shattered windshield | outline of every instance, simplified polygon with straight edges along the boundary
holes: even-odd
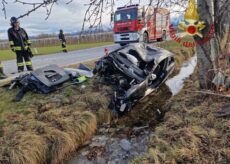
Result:
[[[115,22],[127,21],[128,20],[133,20],[137,19],[137,9],[128,9],[130,10],[125,10],[116,12],[115,15]]]

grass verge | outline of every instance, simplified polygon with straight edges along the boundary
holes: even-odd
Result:
[[[108,89],[103,86],[94,87],[93,82],[89,81],[86,85],[89,87],[83,89],[81,86],[73,86],[46,96],[38,94],[28,93],[22,101],[18,103],[14,103],[11,101],[17,90],[7,91],[3,88],[0,89],[0,96],[2,100],[0,104],[1,113],[0,118],[0,163],[29,163],[58,163],[64,159],[66,159],[80,146],[94,134],[96,130],[99,116],[109,120],[107,116],[102,111],[107,111],[108,99],[106,98]],[[103,122],[107,120],[99,120]]]
[[[72,86],[48,95],[43,95],[31,93],[27,93],[22,101],[18,103],[14,103],[11,101],[18,90],[17,89],[9,91],[4,88],[0,88],[0,146],[0,163],[21,163],[25,164],[36,163],[58,163],[71,156],[72,153],[88,139],[94,134],[98,125],[111,122],[111,116],[110,112],[107,108],[111,94],[111,89],[110,87],[98,84],[94,80],[90,80],[84,85],[88,87],[78,86]],[[154,126],[156,123],[156,109],[163,105],[164,103],[171,95],[165,87],[163,87],[158,92],[151,95],[138,104],[132,111],[122,118],[113,120],[113,123],[128,126],[137,126],[141,124],[149,123]],[[175,45],[172,51],[176,54],[177,66],[182,65],[183,60],[187,59],[193,55],[193,52],[178,45]],[[160,46],[166,48],[163,42]],[[92,66],[94,62],[86,63]],[[167,96],[161,97],[162,93],[164,96],[167,91]],[[173,42],[167,44],[174,44]]]
[[[98,43],[85,43],[77,44],[67,45],[68,52],[69,51],[79,50],[83,49],[92,48],[100,46],[109,45],[114,43],[112,42],[100,42]],[[36,56],[40,55],[44,55],[56,53],[61,52],[62,50],[61,46],[53,46],[49,47],[38,47],[37,50],[38,53],[36,55],[35,50],[32,46],[32,50],[35,55]],[[1,50],[0,53],[0,61],[5,60],[15,59],[15,53],[10,50]]]

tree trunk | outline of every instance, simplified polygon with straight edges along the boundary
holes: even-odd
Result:
[[[197,46],[197,55],[198,59],[199,75],[200,87],[203,88],[210,89],[212,81],[215,75],[218,71],[219,66],[218,63],[219,55],[221,55],[221,46],[222,40],[226,34],[224,27],[227,24],[229,24],[229,9],[230,1],[228,0],[197,0],[198,7],[198,11],[200,16],[200,20],[206,22],[206,27],[202,32],[203,36],[206,37],[211,28],[211,25],[214,24],[215,30],[215,32],[213,36],[206,44],[198,45]],[[195,40],[197,41],[201,38],[195,37]]]
[[[217,54],[214,55],[215,51],[212,47],[213,47],[215,42],[213,40],[216,38],[213,38],[211,42],[211,40],[204,44],[197,44],[197,52],[199,76],[200,87],[202,88],[206,88],[211,86],[211,81],[213,77],[215,67],[216,69],[217,67],[217,62],[216,64],[217,58]],[[208,33],[211,27],[213,21],[211,12],[212,13],[210,0],[197,0],[198,10],[200,16],[200,20],[201,20],[205,22],[206,27],[202,32],[203,37],[207,36]],[[201,38],[198,37],[195,37],[196,42],[197,41]]]
[[[215,14],[216,34],[218,41],[220,45],[221,53],[222,55],[226,55],[230,52],[227,52],[226,48],[230,49],[229,45],[228,44],[229,40],[228,40],[230,33],[230,18],[229,20],[230,14],[230,1],[228,0],[214,0]]]

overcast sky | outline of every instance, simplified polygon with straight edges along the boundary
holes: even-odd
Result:
[[[44,33],[57,33],[60,29],[64,29],[65,32],[78,32],[81,28],[86,7],[87,6],[83,5],[90,1],[88,0],[74,0],[71,4],[67,5],[64,3],[70,0],[59,0],[58,4],[54,6],[52,13],[48,20],[45,20],[46,16],[46,9],[42,8],[33,13],[27,17],[20,20],[21,26],[26,29],[30,36],[32,35],[36,35]],[[9,24],[9,20],[11,16],[18,16],[24,13],[29,10],[31,6],[23,5],[13,2],[16,0],[8,0],[7,9],[7,19],[4,18],[4,13],[0,11],[0,39],[7,39],[7,30],[10,26]],[[103,20],[103,24],[109,24],[110,16],[108,16],[109,11],[106,11]],[[116,0],[116,7],[125,5],[129,0]],[[43,0],[28,0],[28,2],[38,2]],[[142,0],[141,2],[145,5],[149,1]],[[138,3],[140,0],[133,0],[133,3]]]

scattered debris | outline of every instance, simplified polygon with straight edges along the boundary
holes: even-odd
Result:
[[[73,77],[84,76],[89,77],[87,78],[92,78],[94,76],[92,70],[85,65],[83,64],[79,64],[81,65],[77,68],[65,68],[65,71]]]
[[[40,93],[47,94],[64,88],[60,86],[71,79],[73,83],[64,87],[67,87],[74,84],[80,84],[86,81],[88,77],[89,78],[93,77],[92,71],[86,66],[82,64],[76,69],[66,68],[65,70],[61,68],[56,65],[52,65],[42,68],[36,70],[28,74],[21,75],[11,82],[11,87],[10,85],[9,89],[13,89],[14,87],[18,87],[21,89],[13,100],[17,102],[21,100],[24,96],[27,91],[31,91],[36,93]]]

